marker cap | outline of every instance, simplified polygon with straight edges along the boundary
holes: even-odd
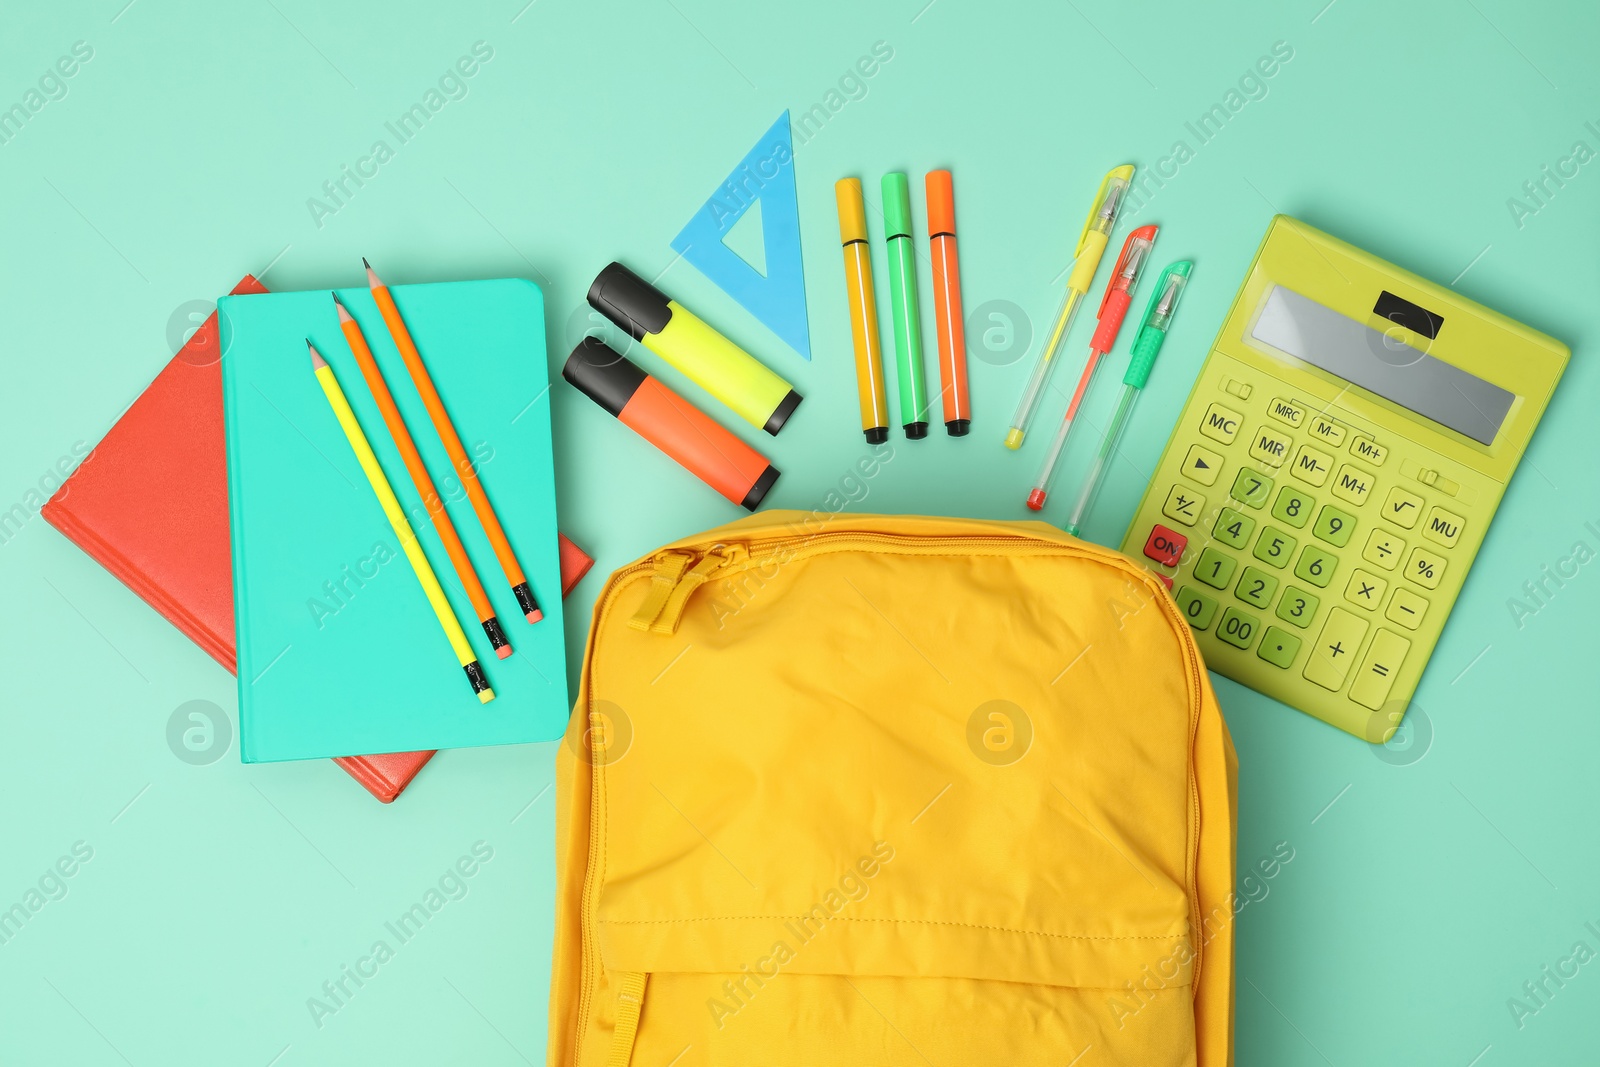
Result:
[[[951,172],[942,169],[929,172],[925,180],[929,236],[936,237],[942,234],[954,235],[955,231],[955,219]]]
[[[903,172],[886,173],[881,180],[882,203],[885,220],[885,239],[912,236],[912,220],[908,178]]]
[[[613,261],[597,275],[587,294],[588,302],[619,327],[627,331],[634,340],[642,340],[646,334],[656,334],[665,329],[672,316],[667,297],[652,285],[621,264]]]
[[[841,244],[868,240],[862,188],[859,180],[855,178],[845,178],[837,181],[835,187],[840,229]]]
[[[648,376],[643,370],[595,337],[586,336],[573,350],[562,370],[565,379],[614,416],[618,417]]]

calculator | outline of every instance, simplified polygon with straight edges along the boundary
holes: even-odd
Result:
[[[1369,741],[1382,744],[1398,728],[1503,494],[1569,359],[1568,346],[1293,219],[1275,216],[1196,382],[1121,548],[1163,577],[1212,670]]]

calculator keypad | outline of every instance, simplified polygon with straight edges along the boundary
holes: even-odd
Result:
[[[1204,508],[1205,498],[1188,487],[1176,484],[1169,493],[1161,511],[1168,518],[1187,526],[1193,526],[1198,520]]]
[[[1186,477],[1204,486],[1214,485],[1225,462],[1221,455],[1199,444],[1190,445],[1182,471]]]
[[[1296,577],[1316,587],[1323,588],[1329,584],[1337,568],[1338,558],[1331,553],[1315,545],[1308,545],[1301,553],[1294,572]]]
[[[1292,555],[1297,542],[1284,531],[1272,526],[1265,526],[1257,540],[1253,554],[1256,558],[1282,569],[1287,564]]]
[[[1461,517],[1436,506],[1429,509],[1422,532],[1424,537],[1444,547],[1453,547],[1459,538],[1465,520]]]
[[[1255,567],[1246,567],[1235,589],[1235,595],[1241,600],[1258,608],[1265,609],[1270,607],[1278,586],[1278,578]]]
[[[1317,639],[1303,672],[1305,678],[1335,693],[1341,689],[1355,660],[1368,625],[1366,621],[1349,611],[1337,607],[1332,610]]]
[[[1225,507],[1220,510],[1212,532],[1214,539],[1232,548],[1239,549],[1245,548],[1256,525],[1255,519],[1230,507]]]
[[[1273,517],[1295,528],[1303,528],[1310,519],[1314,506],[1314,499],[1288,485],[1279,490],[1272,512]]]
[[[1321,599],[1313,594],[1292,585],[1286,588],[1284,595],[1280,598],[1277,609],[1277,617],[1303,629],[1309,626],[1316,613]]]
[[[1372,476],[1352,464],[1344,464],[1339,468],[1331,488],[1334,495],[1358,506],[1364,503],[1372,482]]]
[[[1281,467],[1288,455],[1291,443],[1288,437],[1272,429],[1263,426],[1256,431],[1249,452],[1251,457],[1270,467]]]
[[[1398,565],[1407,544],[1397,535],[1382,528],[1371,530],[1361,556],[1367,562],[1386,570],[1392,570]]]
[[[1410,640],[1386,629],[1379,629],[1368,649],[1350,691],[1350,699],[1372,710],[1379,710],[1387,699],[1393,680],[1410,648]]]
[[[1402,528],[1408,530],[1414,528],[1420,516],[1423,503],[1422,498],[1398,486],[1390,489],[1382,511],[1382,517]]]
[[[1385,579],[1359,568],[1352,572],[1349,582],[1345,590],[1345,600],[1369,612],[1375,612],[1383,600],[1388,583]]]
[[[1319,512],[1313,531],[1317,538],[1337,547],[1343,547],[1348,544],[1357,522],[1352,515],[1331,505],[1323,505]]]
[[[1199,431],[1211,438],[1224,444],[1231,444],[1237,435],[1242,421],[1242,415],[1219,404],[1212,404],[1208,409]]]
[[[1300,445],[1290,471],[1294,477],[1315,487],[1324,486],[1333,467],[1333,457],[1327,453],[1308,445]]]
[[[1232,499],[1239,501],[1252,508],[1260,509],[1267,500],[1275,481],[1269,476],[1253,470],[1245,469],[1239,471],[1232,486],[1231,495]]]
[[[1151,531],[1144,548],[1144,555],[1164,566],[1174,567],[1179,564],[1188,542],[1187,537],[1159,524]]]
[[[1432,650],[1424,625],[1438,595],[1455,595],[1442,586],[1453,565],[1452,551],[1471,539],[1471,501],[1430,452],[1419,465],[1412,444],[1326,414],[1280,385],[1257,386],[1229,377],[1218,383],[1219,402],[1202,402],[1199,422],[1179,430],[1192,437],[1151,491],[1160,515],[1143,526],[1146,558],[1173,573],[1176,605],[1192,629],[1203,634],[1208,656],[1247,656],[1261,669],[1337,694],[1363,715],[1386,707],[1403,666]]]

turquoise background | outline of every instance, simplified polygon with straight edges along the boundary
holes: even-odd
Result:
[[[872,201],[883,170],[954,168],[968,314],[1015,308],[1038,340],[1094,183],[1116,162],[1155,167],[1183,140],[1191,152],[1138,217],[1163,223],[1157,260],[1197,260],[1184,308],[1085,535],[1115,544],[1271,214],[1289,213],[1571,343],[1573,362],[1504,502],[1418,694],[1407,738],[1379,751],[1223,680],[1217,687],[1240,752],[1240,873],[1286,842],[1295,853],[1237,918],[1239,1064],[1548,1064],[1592,1061],[1600,1032],[1600,961],[1583,966],[1518,1026],[1507,1003],[1600,930],[1595,642],[1600,562],[1585,563],[1519,621],[1509,603],[1576,551],[1600,551],[1600,485],[1593,463],[1599,164],[1579,166],[1534,203],[1522,189],[1583,144],[1600,150],[1600,10],[1589,4],[1345,0],[1229,5],[993,5],[962,0],[731,6],[700,0],[501,0],[440,5],[266,3],[245,8],[112,1],[13,8],[0,44],[0,106],[23,97],[80,40],[94,56],[0,148],[0,340],[7,366],[0,434],[0,514],[21,506],[0,544],[4,744],[0,746],[0,908],[20,900],[77,841],[93,855],[0,951],[0,1062],[23,1064],[520,1064],[542,1060],[552,881],[552,744],[442,753],[393,807],[382,807],[328,761],[242,767],[233,748],[205,766],[180,761],[166,739],[173,710],[198,699],[234,715],[232,678],[36,516],[37,494],[138,395],[206,305],[249,270],[280,290],[359,285],[362,254],[396,283],[524,275],[545,289],[552,367],[589,324],[581,297],[597,269],[620,257],[791,378],[808,399],[777,441],[716,414],[785,470],[771,505],[1017,517],[1043,441],[1014,456],[999,444],[1033,352],[972,361],[973,437],[906,443],[871,481],[851,481],[859,437],[831,183],[859,174]],[[815,361],[804,363],[669,251],[669,241],[779,112],[830,102],[840,106],[796,153]],[[600,561],[573,597],[566,631],[574,660],[605,572],[671,538],[736,517],[735,510],[560,383],[553,392],[560,526]],[[465,897],[450,901],[320,1028],[306,1004],[465,856]],[[400,145],[385,129],[481,39],[494,54],[412,140]],[[1282,41],[1294,53],[1204,145],[1189,129]],[[306,202],[383,137],[394,157],[319,226]],[[879,40],[894,52],[869,80],[845,77]],[[1101,385],[1084,410],[1098,429],[1115,396]],[[1063,477],[1076,480],[1093,447],[1078,443]],[[1060,414],[1063,377],[1042,418]]]

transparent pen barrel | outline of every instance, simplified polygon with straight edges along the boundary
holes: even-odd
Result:
[[[1026,432],[1034,416],[1056,362],[1060,347],[1070,331],[1071,324],[1082,301],[1082,294],[1070,288],[1066,292],[1054,318],[1051,332],[1045,341],[1011,424],[1011,429],[1020,433]]]
[[[1107,430],[1090,472],[1074,505],[1066,527],[1070,532],[1076,533],[1096,502],[1107,470],[1116,451],[1138,392],[1132,385],[1125,385],[1111,424]]]
[[[1051,484],[1073,422],[1073,416],[1064,417],[1044,459],[1033,487],[1036,492],[1048,493]]]

